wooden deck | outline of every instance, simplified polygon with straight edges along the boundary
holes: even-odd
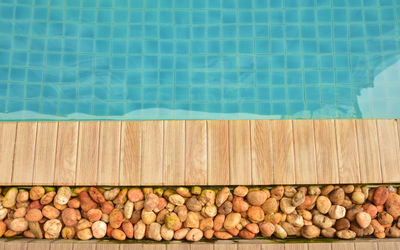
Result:
[[[300,243],[296,244],[292,243],[286,244],[266,243],[262,243],[256,240],[252,241],[244,241],[240,243],[235,243],[228,241],[212,243],[197,243],[193,244],[183,243],[157,244],[112,244],[101,242],[95,240],[85,241],[53,240],[54,241],[42,240],[15,240],[9,241],[2,239],[0,241],[0,250],[6,250],[10,249],[15,250],[128,250],[132,249],[155,250],[396,250],[400,249],[400,242],[394,239],[376,240],[367,239],[352,241],[343,241],[332,243]]]
[[[399,141],[400,121],[390,120],[245,120],[241,121],[123,121],[59,122],[0,122],[0,185],[163,185],[235,185],[239,184],[258,185],[285,184],[363,183],[387,183],[400,182],[400,145]]]

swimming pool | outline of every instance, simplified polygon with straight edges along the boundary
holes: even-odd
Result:
[[[0,120],[78,120],[95,119],[104,120],[209,119],[394,118],[400,118],[400,41],[399,36],[400,0],[196,0],[26,0],[0,0]]]

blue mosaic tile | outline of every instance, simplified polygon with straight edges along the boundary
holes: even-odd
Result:
[[[0,0],[0,120],[38,120],[121,119],[130,120],[159,119],[228,119],[381,118],[400,118],[400,70],[399,54],[400,46],[400,1],[382,0],[349,1],[345,0],[210,0],[206,1],[188,0],[161,1],[156,0],[51,0],[20,1]]]

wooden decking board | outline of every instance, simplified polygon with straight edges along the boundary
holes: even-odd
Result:
[[[207,138],[208,160],[208,185],[229,185],[229,170],[229,126],[228,121],[207,121]]]
[[[243,120],[245,121],[229,121],[229,145],[230,155],[229,153],[230,161],[230,168],[229,172],[230,176],[230,183],[234,185],[241,184],[245,184],[249,185],[253,183],[252,182],[251,151],[250,125],[249,121]]]
[[[264,183],[273,183],[273,174],[274,170],[273,157],[272,136],[271,125],[268,121],[258,120],[252,120],[251,123],[251,141],[252,163],[252,181],[254,185],[261,185]]]
[[[318,183],[316,163],[314,133],[312,120],[292,120],[293,127],[294,149],[296,176],[296,184]]]
[[[11,183],[12,178],[13,166],[15,143],[17,127],[17,122],[2,122],[0,125],[0,149],[1,153],[0,160],[0,168],[2,173],[0,176],[0,184],[7,184]]]
[[[331,244],[332,248],[332,250],[353,250],[355,249],[354,244],[354,242],[350,242],[352,241],[348,242],[336,242]]]
[[[119,185],[120,171],[119,167],[121,139],[121,122],[105,121],[101,123],[100,131],[99,150],[99,159],[98,178],[97,183],[100,185]],[[109,171],[111,167],[112,171]]]
[[[308,249],[308,245],[306,244],[299,244],[292,243],[288,244],[285,244],[285,250],[306,250]]]
[[[336,120],[335,123],[336,127],[336,131],[338,151],[339,177],[341,183],[349,183],[353,182],[360,183],[360,177],[359,162],[357,140],[356,129],[354,120]]]
[[[126,122],[122,122],[121,141],[120,164],[120,174],[119,181],[120,185],[130,185],[133,183],[140,184],[141,172],[141,159],[142,139],[141,123],[136,121],[128,121]]]
[[[79,126],[79,122],[59,122],[58,127],[57,139],[56,154],[55,164],[54,179],[54,183],[61,185],[66,185],[70,183],[73,183],[77,180],[75,179],[76,173],[77,151],[78,140]]]
[[[251,185],[294,184],[359,183],[385,183],[400,182],[400,122],[391,120],[275,120],[251,121],[128,121],[34,122],[0,122],[0,167],[2,171],[0,178],[0,185],[48,185],[53,183],[57,185],[206,185],[227,185],[246,184]]]
[[[377,135],[377,129],[375,120],[357,120],[356,125],[358,144],[358,148],[360,164],[360,181],[364,183],[382,183],[382,173],[380,164],[379,149],[379,143]],[[377,153],[371,153],[373,152],[379,152]]]
[[[378,136],[379,141],[380,153],[381,165],[383,173],[383,182],[398,182],[400,179],[400,173],[399,169],[400,163],[400,154],[399,141],[398,130],[397,125],[395,120],[377,120]]]
[[[12,183],[26,185],[32,184],[33,170],[35,153],[36,139],[37,126],[37,122],[18,122],[17,126],[16,135],[15,148],[14,153],[13,168]]]
[[[100,127],[100,122],[96,121],[91,122],[79,122],[79,130],[78,147],[77,156],[76,179],[76,185],[96,185],[97,183],[98,170],[99,156],[99,149]]]
[[[207,185],[207,126],[206,121],[186,121],[185,136],[185,184],[192,185]]]
[[[55,166],[55,160],[57,140],[58,122],[39,122],[37,125],[37,130],[35,152],[33,172],[33,183],[37,184],[48,185],[53,185],[53,178],[48,178],[54,176]]]
[[[164,121],[164,129],[163,166],[164,174],[163,184],[176,185],[184,185],[185,179],[185,121]]]
[[[141,144],[142,142],[141,163],[141,185],[162,185],[163,181],[163,129],[163,121],[146,121],[141,124],[142,131]]]

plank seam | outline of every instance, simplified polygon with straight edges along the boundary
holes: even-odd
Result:
[[[205,154],[206,152],[206,169],[207,167],[206,174],[206,182],[208,186],[209,183],[209,176],[208,174],[209,170],[209,166],[208,162],[209,158],[208,151],[208,123],[209,122],[205,121],[205,128],[206,132],[205,130],[206,149]]]
[[[35,163],[37,159],[36,156],[37,145],[38,129],[38,125],[39,125],[36,121],[36,127],[35,142],[35,146],[34,146],[35,148],[33,152],[34,156],[33,155],[33,160],[32,175],[32,180],[31,184],[33,184],[35,175]]]
[[[252,185],[254,185],[253,168],[252,152],[253,148],[252,141],[252,124],[250,120],[248,122],[249,132],[250,149],[249,147],[250,154],[250,166],[251,168],[250,167],[251,181]]]
[[[100,164],[100,148],[102,139],[101,132],[102,134],[103,121],[100,121],[99,128],[99,132],[98,137],[99,135],[98,142],[98,156],[97,156],[98,158],[96,178],[96,183],[99,184],[99,180]]]
[[[297,173],[298,175],[296,160],[296,156],[295,147],[296,149],[295,140],[295,133],[294,129],[295,130],[293,125],[293,121],[292,119],[290,125],[291,123],[292,139],[293,155],[293,159],[294,173],[295,171],[294,178],[294,183],[297,184]]]
[[[363,179],[361,177],[360,159],[359,150],[358,139],[357,124],[355,120],[352,120],[353,125],[355,130],[355,140],[357,151],[356,150],[357,156],[357,164],[359,177],[358,182],[363,183]]]
[[[162,127],[161,132],[162,130],[162,146],[161,153],[162,151],[161,160],[161,165],[162,171],[161,169],[162,174],[162,178],[161,182],[164,186],[165,184],[165,169],[164,156],[165,140],[165,125],[164,121],[165,120],[161,121]]]
[[[17,122],[16,125],[15,133],[14,142],[14,148],[13,155],[12,166],[11,164],[12,169],[10,179],[10,184],[14,178],[14,168],[16,149],[16,145],[18,133],[17,134],[19,122]]]
[[[340,171],[339,166],[340,165],[339,162],[339,151],[338,146],[339,148],[337,141],[337,131],[336,120],[333,120],[335,136],[336,153],[337,167],[336,165],[337,169],[338,179],[338,183],[341,183]]]
[[[230,132],[231,134],[230,127],[231,121],[228,121],[228,147],[229,169],[229,185],[232,185],[231,166],[231,157],[230,142]]]
[[[319,183],[319,173],[317,163],[318,165],[317,154],[316,144],[315,127],[314,121],[313,119],[311,124],[312,126],[313,141],[314,157],[315,165],[314,163],[315,172],[316,176],[315,177],[317,183]]]
[[[383,182],[384,178],[384,174],[382,162],[381,155],[381,148],[380,144],[381,142],[379,134],[379,125],[377,120],[375,120],[375,124],[377,129],[376,129],[378,144],[378,156],[380,164],[381,178],[381,182]]]
[[[78,129],[77,133],[76,154],[75,168],[74,177],[74,182],[76,183],[74,183],[76,186],[77,180],[76,182],[77,178],[77,169],[79,157],[79,149],[80,139],[79,141],[80,135],[80,129],[81,125],[80,127],[81,122],[79,121],[78,120],[77,128],[78,126],[77,130]]]
[[[118,121],[120,122],[119,127],[119,144],[118,161],[118,165],[119,163],[118,170],[119,168],[118,177],[118,182],[120,186],[121,184],[121,159],[122,143],[122,121]]]

